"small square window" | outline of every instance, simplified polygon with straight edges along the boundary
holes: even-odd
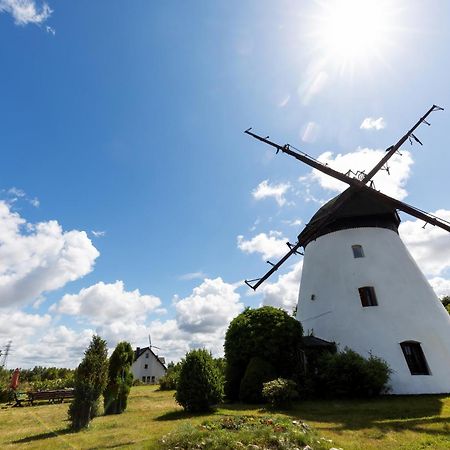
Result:
[[[352,249],[354,257],[355,258],[361,258],[365,256],[364,254],[363,247],[360,245],[352,245]]]
[[[400,343],[401,347],[409,369],[412,375],[430,375],[430,371],[424,355],[423,351],[419,342],[408,341]]]
[[[148,364],[145,364],[144,367],[144,369],[148,369]]]
[[[374,288],[370,286],[364,286],[366,287],[361,287],[358,289],[361,301],[361,303],[363,307],[376,306],[378,305],[375,293]]]
[[[145,356],[146,359],[150,358],[149,357],[149,353],[146,353]]]

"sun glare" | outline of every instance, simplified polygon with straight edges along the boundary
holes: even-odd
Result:
[[[324,2],[320,2],[320,12],[317,18],[314,34],[315,41],[327,60],[333,60],[341,67],[370,63],[375,57],[383,58],[384,53],[388,50],[392,27],[392,11],[389,3],[383,0],[331,0]]]

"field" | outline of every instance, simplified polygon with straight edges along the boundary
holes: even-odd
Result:
[[[186,422],[199,423],[213,416],[242,414],[261,415],[275,415],[260,407],[245,405],[224,405],[212,414],[191,416],[184,413],[174,402],[173,392],[162,392],[153,387],[132,387],[128,410],[122,415],[95,418],[88,430],[78,433],[68,432],[66,419],[68,403],[57,405],[42,404],[32,407],[13,408],[3,405],[0,409],[0,448],[55,449],[141,448],[152,449],[157,447],[157,441],[168,432]],[[288,413],[289,417],[302,419],[315,428],[320,435],[333,440],[333,445],[347,450],[356,449],[419,449],[448,450],[450,446],[450,397],[437,396],[405,397],[391,397],[368,401],[316,401],[300,402],[295,409]]]

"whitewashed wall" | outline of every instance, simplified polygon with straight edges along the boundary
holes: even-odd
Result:
[[[378,228],[359,228],[338,231],[322,236],[306,245],[297,316],[303,325],[305,334],[312,332],[317,337],[337,343],[340,350],[348,347],[366,357],[371,353],[386,360],[393,371],[390,382],[393,394],[450,393],[450,317],[399,237],[394,231]],[[399,343],[408,340],[420,342],[432,375],[411,375]],[[362,307],[358,287],[371,286],[375,288],[378,306]],[[351,247],[356,244],[362,245],[366,257],[354,258]]]

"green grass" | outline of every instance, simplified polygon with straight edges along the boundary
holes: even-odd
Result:
[[[153,387],[132,387],[128,410],[122,415],[99,417],[93,420],[89,429],[78,433],[72,433],[67,430],[67,413],[68,403],[57,405],[42,404],[34,407],[13,408],[0,405],[0,448],[55,449],[141,448],[150,449],[157,448],[157,442],[164,435],[184,424],[198,425],[204,421],[227,415],[277,416],[303,420],[315,428],[319,435],[333,440],[333,445],[347,450],[362,449],[401,449],[416,450],[421,449],[446,450],[450,449],[450,397],[441,396],[389,397],[368,401],[314,401],[300,402],[290,412],[275,414],[257,406],[241,405],[224,405],[212,414],[194,415],[185,414],[175,403],[172,391],[159,392]]]

